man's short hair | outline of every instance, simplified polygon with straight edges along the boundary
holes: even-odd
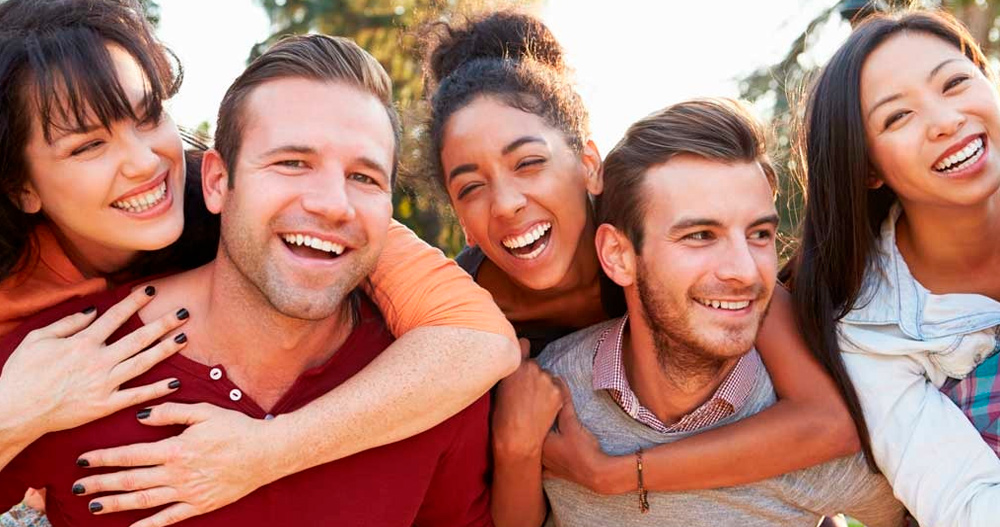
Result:
[[[401,137],[400,121],[392,99],[392,85],[390,77],[376,59],[350,39],[321,35],[302,35],[284,38],[252,62],[228,89],[221,104],[218,116],[215,146],[228,171],[228,183],[231,188],[234,183],[235,169],[246,121],[246,100],[256,87],[270,81],[289,78],[299,78],[324,82],[340,82],[356,87],[378,99],[385,108],[393,129],[395,144],[391,181],[395,182]]]
[[[670,106],[646,117],[630,126],[622,140],[609,152],[604,163],[604,190],[596,199],[596,214],[598,223],[607,223],[624,232],[632,243],[637,253],[641,251],[643,240],[643,224],[648,204],[642,189],[646,174],[651,168],[667,162],[675,156],[687,154],[725,163],[755,162],[759,164],[773,190],[777,188],[776,173],[767,155],[764,129],[739,102],[730,99],[714,98],[693,100]]]

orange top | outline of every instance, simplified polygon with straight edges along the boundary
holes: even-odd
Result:
[[[384,249],[370,278],[373,288],[365,289],[382,312],[389,328],[397,337],[416,327],[445,326],[466,328],[504,335],[516,340],[513,329],[488,292],[476,285],[472,278],[439,250],[428,245],[402,224],[392,220]],[[100,278],[86,279],[70,261],[48,226],[42,223],[35,231],[38,243],[37,259],[0,283],[0,337],[10,331],[30,315],[74,297],[95,293],[108,287],[106,281]]]

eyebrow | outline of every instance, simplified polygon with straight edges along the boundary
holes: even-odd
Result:
[[[317,153],[316,149],[303,145],[282,145],[266,151],[259,157],[266,158],[278,154],[286,153],[303,154],[313,155]]]
[[[547,142],[541,137],[537,136],[523,136],[516,139],[501,149],[501,155],[507,155],[517,149],[526,144],[533,143],[538,143],[547,146]],[[477,164],[471,163],[457,166],[448,173],[448,182],[460,175],[467,173],[474,172],[479,168]]]
[[[870,119],[875,110],[881,106],[890,102],[897,100],[903,96],[897,93],[886,97],[882,99],[878,102],[869,110],[867,118]],[[932,80],[934,76],[938,74],[946,65],[952,62],[962,60],[958,58],[950,58],[943,61],[931,70],[927,77],[928,82]]]
[[[706,227],[719,228],[723,227],[722,223],[717,220],[706,218],[690,218],[683,219],[673,225],[669,230],[673,232],[685,230],[697,227]],[[772,225],[777,226],[780,221],[779,216],[775,214],[765,216],[761,217],[751,223],[747,228],[752,228],[764,225]]]
[[[89,124],[82,127],[68,128],[64,128],[50,123],[51,127],[59,133],[51,136],[50,144],[55,144],[60,141],[69,136],[74,135],[88,134],[102,128],[107,128],[103,124],[99,123]],[[145,118],[141,110],[146,109],[149,97],[144,93],[139,99],[138,103],[131,108],[132,113],[140,120]]]

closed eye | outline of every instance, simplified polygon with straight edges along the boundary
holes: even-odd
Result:
[[[99,147],[104,144],[104,140],[95,140],[86,143],[78,147],[71,151],[70,156],[77,156],[83,154],[92,150]]]
[[[546,162],[546,158],[526,158],[518,163],[515,168],[517,170],[528,167],[542,164]]]
[[[278,166],[289,168],[307,168],[307,165],[305,161],[296,159],[291,159],[287,160],[283,160],[273,163]]]
[[[969,79],[969,76],[964,74],[953,77],[947,81],[944,87],[943,92],[947,93],[950,90],[961,84]]]
[[[885,120],[884,125],[884,129],[887,129],[900,120],[905,117],[910,113],[907,109],[902,111],[899,111],[892,114]]]
[[[458,193],[457,196],[458,199],[462,199],[471,192],[476,189],[483,185],[479,183],[469,183],[461,188]]]

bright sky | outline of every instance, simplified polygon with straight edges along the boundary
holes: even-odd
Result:
[[[817,13],[837,0],[616,0],[609,2],[570,0],[547,0],[539,12],[566,49],[568,63],[575,69],[578,88],[590,112],[592,133],[603,155],[613,146],[631,122],[671,103],[698,96],[738,96],[738,79],[759,67],[781,59],[791,42]],[[172,103],[171,112],[178,124],[194,127],[204,120],[214,124],[217,108],[227,86],[243,69],[251,46],[269,35],[268,18],[253,0],[159,0],[162,9],[159,36],[179,55],[186,72],[183,88]],[[839,23],[823,30],[816,60],[823,61],[848,34],[847,24]]]

